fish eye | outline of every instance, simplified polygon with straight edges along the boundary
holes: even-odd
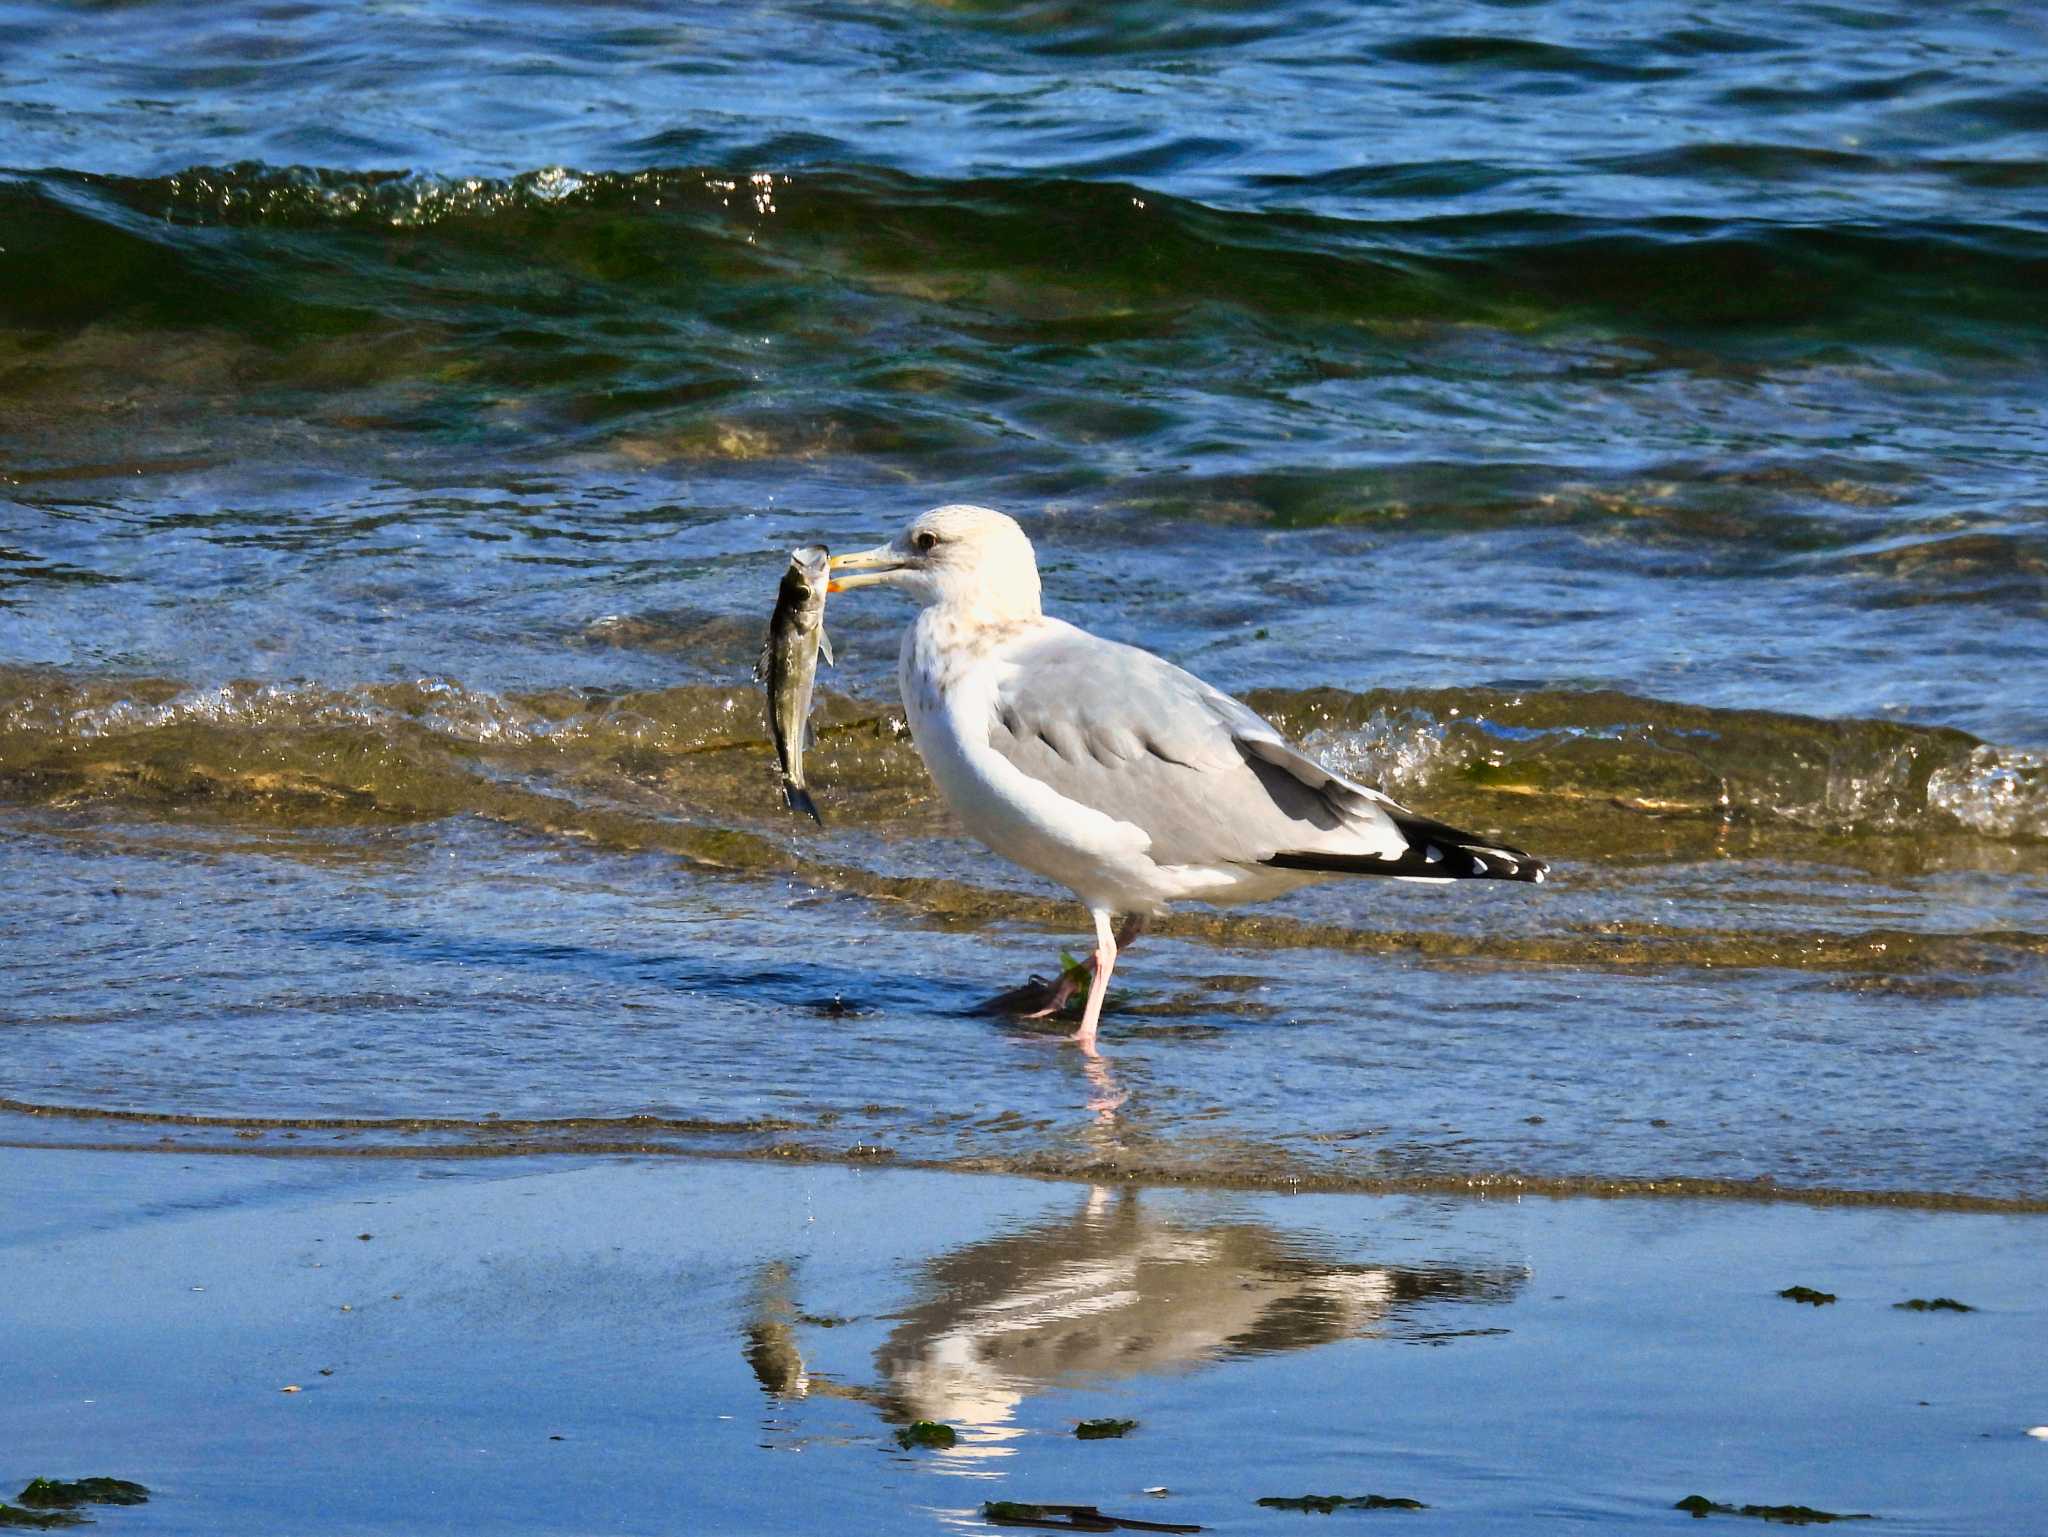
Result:
[[[914,536],[912,542],[915,549],[921,553],[927,553],[933,549],[939,541],[939,536],[932,531],[926,530],[918,533]]]

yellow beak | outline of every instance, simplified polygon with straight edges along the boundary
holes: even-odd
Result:
[[[834,578],[828,584],[828,592],[837,593],[865,586],[886,584],[893,573],[908,565],[891,545],[882,545],[863,551],[831,556],[828,566]],[[843,577],[838,575],[842,570],[862,573]]]

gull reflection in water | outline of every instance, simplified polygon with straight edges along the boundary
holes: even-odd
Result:
[[[799,1331],[805,1327],[792,1266],[778,1262],[761,1269],[744,1341],[746,1359],[764,1388],[778,1400],[829,1396],[869,1403],[891,1424],[931,1419],[954,1427],[961,1439],[944,1460],[965,1473],[975,1461],[1005,1454],[1004,1442],[1020,1434],[1017,1410],[1033,1393],[1183,1372],[1238,1358],[1298,1350],[1348,1338],[1383,1337],[1431,1342],[1497,1329],[1463,1327],[1448,1311],[1460,1305],[1509,1301],[1527,1279],[1520,1265],[1380,1264],[1338,1258],[1325,1243],[1254,1220],[1202,1219],[1177,1208],[1155,1214],[1142,1191],[1093,1187],[1073,1211],[967,1245],[928,1261],[917,1280],[916,1298],[876,1353],[873,1383],[846,1383],[806,1367]]]

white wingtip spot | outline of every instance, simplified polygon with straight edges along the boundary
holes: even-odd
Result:
[[[1482,875],[1489,873],[1489,867],[1484,859],[1476,856],[1472,856],[1473,874]]]
[[[1429,863],[1437,863],[1442,861],[1443,857],[1442,851],[1434,845],[1425,846],[1424,853],[1425,861]]]
[[[1543,883],[1547,877],[1547,868],[1538,868],[1532,878],[1535,883]]]

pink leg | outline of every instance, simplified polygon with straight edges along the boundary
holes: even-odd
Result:
[[[1097,946],[1092,959],[1090,986],[1082,1021],[1075,1040],[1086,1056],[1098,1056],[1095,1039],[1103,1003],[1118,951],[1117,943],[1111,929],[1111,914],[1104,910],[1092,910],[1097,936]]]

